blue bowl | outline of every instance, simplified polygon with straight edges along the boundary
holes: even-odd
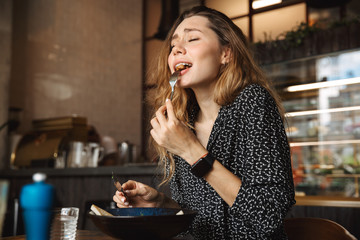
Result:
[[[108,212],[115,216],[99,216],[92,214],[88,214],[95,225],[98,228],[104,233],[112,237],[120,239],[168,239],[173,237],[184,231],[186,231],[196,214],[196,211],[182,209],[184,215],[175,215],[180,211],[179,209],[165,208],[119,208],[115,209],[107,209]]]

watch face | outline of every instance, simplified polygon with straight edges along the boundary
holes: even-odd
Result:
[[[200,159],[192,166],[191,171],[195,176],[199,177],[203,177],[206,173],[210,171],[214,162],[215,158],[211,155],[209,154],[202,158]]]

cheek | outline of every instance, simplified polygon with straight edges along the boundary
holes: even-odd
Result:
[[[195,54],[200,58],[198,59],[212,64],[221,64],[221,53],[220,53],[218,48],[216,48],[213,46],[210,47],[201,49],[198,49],[194,50]]]
[[[199,61],[201,64],[201,68],[207,69],[207,71],[213,72],[217,72],[219,69],[221,65],[221,60],[217,53],[215,52],[207,52],[200,56]]]
[[[168,57],[168,66],[171,70],[172,68],[171,67],[172,57],[170,54]]]

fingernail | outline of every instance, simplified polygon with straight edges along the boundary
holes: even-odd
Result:
[[[167,97],[166,102],[167,102],[171,99],[169,99]]]
[[[124,202],[124,203],[127,207],[129,204],[129,202]]]
[[[130,205],[129,204],[129,208],[132,208],[134,206]]]

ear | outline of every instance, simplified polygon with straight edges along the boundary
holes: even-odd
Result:
[[[232,56],[232,52],[229,46],[224,46],[226,47],[223,47],[221,59],[221,63],[224,65],[228,64],[230,61]]]

